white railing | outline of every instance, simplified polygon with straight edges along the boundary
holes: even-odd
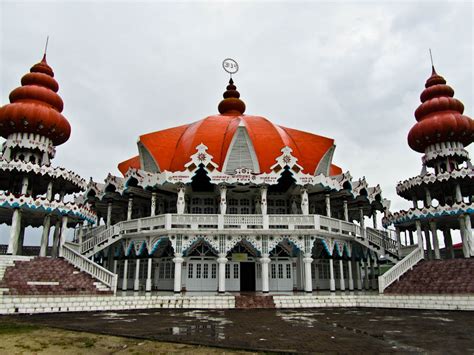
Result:
[[[124,222],[120,222],[100,232],[96,235],[84,241],[81,245],[80,249],[83,254],[91,250],[96,246],[108,241],[110,238],[119,234],[122,228],[121,228]]]
[[[391,237],[390,232],[378,230],[368,227],[366,229],[366,237],[368,241],[393,254],[397,255],[399,254],[398,250],[399,250],[397,241]]]
[[[386,288],[396,281],[405,273],[413,268],[420,260],[424,259],[424,250],[418,247],[417,248],[382,275],[378,277],[379,293],[383,293]]]
[[[242,215],[237,214],[233,215],[232,214],[224,215],[224,228],[229,229],[229,228],[236,229],[263,228],[263,215],[250,215],[240,214]]]
[[[83,241],[97,234],[106,229],[106,225],[100,225],[102,226],[87,227],[83,227],[77,228],[74,231],[74,239],[78,241],[79,237],[80,229],[82,228],[82,239]]]
[[[225,215],[213,214],[165,214],[124,221],[120,222],[106,229],[95,229],[100,231],[84,241],[81,246],[81,253],[86,255],[99,251],[96,247],[100,245],[104,248],[117,240],[123,235],[137,233],[164,233],[176,230],[204,231],[206,230],[245,231],[249,232],[256,229],[264,231],[301,230],[310,233],[318,232],[324,235],[335,235],[356,238],[361,238],[365,246],[372,247],[367,241],[398,256],[398,244],[388,236],[387,232],[368,228],[366,233],[356,224],[337,219],[319,215],[253,215],[241,214],[237,215],[229,214]]]
[[[107,286],[116,294],[117,282],[117,275],[90,260],[82,255],[71,248],[66,244],[60,247],[62,248],[62,255],[64,258],[78,269],[87,273]]]

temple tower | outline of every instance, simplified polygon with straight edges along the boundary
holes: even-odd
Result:
[[[0,163],[0,224],[6,223],[11,226],[7,254],[22,254],[26,226],[43,227],[39,256],[46,256],[49,242],[50,231],[54,226],[53,257],[61,254],[61,246],[65,241],[67,227],[73,227],[86,221],[93,224],[96,215],[87,206],[73,200],[69,195],[83,191],[86,185],[86,181],[76,174],[61,167],[51,167],[51,161],[55,155],[55,147],[68,141],[71,131],[70,124],[61,113],[63,109],[63,101],[57,93],[59,88],[52,69],[47,63],[45,54],[40,62],[34,65],[21,80],[21,86],[13,90],[9,97],[10,103],[0,107],[0,135],[6,139],[1,148]]]
[[[464,257],[474,257],[474,244],[471,227],[474,210],[472,202],[474,173],[466,147],[474,140],[474,121],[463,114],[464,105],[454,97],[454,90],[446,84],[446,80],[432,67],[432,73],[425,84],[425,88],[420,96],[421,104],[415,111],[416,123],[408,133],[408,144],[414,150],[422,154],[422,169],[419,175],[401,182],[397,186],[398,195],[413,202],[413,208],[389,215],[384,224],[394,223],[398,234],[402,232],[409,233],[411,242],[413,245],[413,233],[416,232],[419,246],[423,248],[423,237],[429,258],[440,259],[439,232],[443,233],[447,258],[454,258],[451,230],[460,230],[462,240]]]

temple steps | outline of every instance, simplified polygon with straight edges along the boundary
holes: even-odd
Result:
[[[240,309],[275,308],[275,304],[273,298],[273,296],[269,295],[264,296],[258,295],[250,295],[252,294],[246,295],[245,294],[241,295],[235,296],[235,308]]]
[[[399,280],[388,287],[384,292],[387,294],[474,294],[474,258],[468,259],[432,260],[425,260],[420,262],[411,270],[405,273]]]
[[[88,274],[77,269],[65,260],[58,258],[36,257],[29,260],[18,260],[7,266],[3,277],[0,281],[0,289],[4,295],[96,295],[113,294],[113,292],[107,287],[93,278]]]

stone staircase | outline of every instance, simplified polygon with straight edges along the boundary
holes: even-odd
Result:
[[[24,256],[2,255],[0,255],[0,295],[1,295],[8,292],[8,288],[2,287],[1,286],[1,282],[8,267],[10,267],[14,266],[16,261],[28,261],[32,259],[34,257]]]
[[[273,298],[273,296],[269,295],[265,296],[248,294],[249,295],[243,294],[235,296],[235,308],[240,309],[250,309],[275,308],[275,304]]]
[[[99,295],[114,294],[110,289],[96,280],[88,274],[77,269],[67,261],[59,258],[55,259],[46,257],[39,257],[17,260],[7,263],[4,255],[0,260],[5,260],[4,265],[6,266],[3,277],[0,280],[0,289],[7,295]]]
[[[474,294],[474,258],[468,259],[432,260],[429,261],[425,260],[420,262],[411,270],[405,273],[399,280],[388,287],[384,293],[391,294]]]

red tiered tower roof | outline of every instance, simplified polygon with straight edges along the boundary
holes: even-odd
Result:
[[[44,55],[42,60],[31,68],[29,73],[23,76],[21,80],[22,86],[17,88],[11,92],[9,98],[10,104],[0,107],[0,128],[1,136],[6,138],[13,133],[33,133],[50,138],[55,146],[59,145],[65,142],[69,139],[71,128],[69,122],[61,113],[63,109],[63,101],[57,93],[59,86],[57,82],[54,78],[54,73],[51,67],[46,63],[46,55]]]
[[[446,85],[446,81],[442,76],[438,75],[433,66],[432,74],[425,83],[425,88],[420,97],[422,103],[415,112],[415,117],[418,122],[413,126],[408,135],[408,142],[410,147],[417,152],[424,153],[427,147],[434,144],[444,142],[461,142],[466,148],[474,139],[474,122],[470,117],[463,115],[464,109],[464,105],[458,100],[454,98],[454,91],[450,86]]]

